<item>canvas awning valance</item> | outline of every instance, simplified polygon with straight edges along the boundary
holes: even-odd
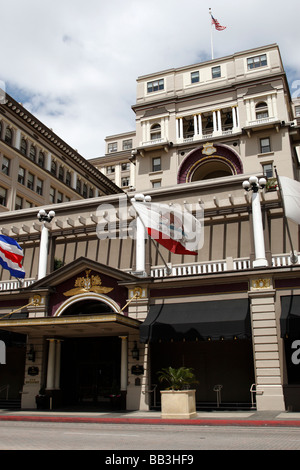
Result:
[[[290,296],[281,296],[281,315],[280,319],[281,335],[282,338],[291,337],[296,337],[300,338],[300,295]]]
[[[251,329],[249,299],[235,299],[229,300],[195,302],[171,304],[158,304],[151,306],[147,318],[140,328],[140,340],[144,343],[150,342],[190,340],[188,341],[203,340],[238,339],[251,338]]]

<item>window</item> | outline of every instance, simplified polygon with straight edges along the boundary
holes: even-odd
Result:
[[[25,169],[21,167],[19,167],[18,176],[18,183],[22,184],[23,186],[25,183]]]
[[[260,140],[260,153],[264,153],[271,152],[270,139],[271,138],[263,138],[261,139]]]
[[[34,204],[32,202],[25,200],[23,206],[25,208],[29,208],[34,207]]]
[[[23,139],[22,137],[21,141],[21,145],[20,149],[22,154],[25,155],[27,155],[27,142],[24,137]]]
[[[7,200],[7,190],[5,188],[1,187],[0,188],[0,203],[2,206],[6,206]]]
[[[269,164],[264,164],[262,165],[263,171],[264,176],[268,179],[268,178],[272,178],[273,176],[273,164],[271,163],[267,163]]]
[[[268,65],[267,64],[267,58],[266,54],[265,54],[254,57],[248,58],[247,61],[247,66],[248,70]]]
[[[147,83],[147,92],[150,93],[161,90],[165,89],[164,88],[164,79],[162,79],[153,81]]]
[[[41,179],[37,178],[36,181],[36,192],[38,195],[42,195],[43,193],[43,181]]]
[[[32,190],[34,189],[34,175],[30,173],[28,173],[27,182],[27,187]]]
[[[62,203],[63,201],[63,194],[60,192],[58,192],[57,195],[57,203]]]
[[[154,124],[151,126],[150,133],[150,139],[153,140],[161,139],[161,126],[158,124]]]
[[[115,167],[113,166],[107,166],[107,174],[110,174],[115,173]]]
[[[161,169],[161,157],[156,157],[152,159],[152,170],[153,172],[160,171]]]
[[[52,160],[51,165],[51,174],[55,176],[56,176],[57,172],[57,165],[55,160]]]
[[[125,171],[130,170],[130,163],[122,163],[121,166],[122,171]]]
[[[18,210],[22,209],[23,205],[23,200],[20,196],[16,196],[15,203],[15,210]]]
[[[122,144],[123,151],[124,150],[132,149],[132,139],[127,139],[129,140],[124,140]]]
[[[58,177],[58,178],[60,181],[64,181],[64,169],[61,165],[59,168]]]
[[[158,181],[153,181],[152,184],[152,188],[157,188],[161,187],[161,182],[160,180]]]
[[[211,72],[212,70],[212,79],[219,78],[221,77],[221,67],[219,66],[215,66],[217,67],[212,67]]]
[[[2,171],[5,175],[9,175],[10,164],[10,160],[7,157],[3,156],[2,161]]]
[[[55,203],[55,188],[51,187],[50,188],[50,201],[51,203]]]
[[[295,115],[296,117],[300,117],[300,106],[298,105],[296,106],[295,107]]]
[[[32,160],[34,163],[36,160],[36,149],[34,145],[31,145],[30,150],[29,156],[30,160]]]
[[[66,185],[70,187],[71,185],[71,175],[70,171],[67,171],[66,174],[66,182],[65,180]]]
[[[122,177],[121,180],[121,187],[128,187],[130,182],[130,178],[128,177]]]
[[[191,83],[195,83],[199,82],[199,71],[195,71],[197,72],[191,72]]]
[[[109,143],[108,146],[108,153],[116,152],[117,150],[117,142],[112,142],[114,143]]]
[[[43,152],[41,150],[39,153],[38,161],[38,165],[43,168],[45,163],[45,156]]]
[[[5,135],[5,142],[11,145],[12,143],[12,130],[8,127],[7,127]]]
[[[269,116],[267,103],[265,102],[260,102],[255,106],[256,118],[257,120],[262,119],[268,118]]]
[[[84,198],[87,198],[88,190],[86,182],[85,184],[84,182],[83,187],[82,194]]]
[[[79,193],[81,193],[81,180],[79,179],[77,179],[76,186],[76,191]]]
[[[93,198],[94,196],[94,191],[91,187],[89,190],[89,198]]]

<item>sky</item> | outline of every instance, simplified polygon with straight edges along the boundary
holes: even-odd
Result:
[[[225,31],[213,31],[214,59],[237,52],[274,43],[278,43],[293,97],[300,94],[300,33],[299,22],[300,0],[290,0],[286,3],[278,0],[252,0],[248,2],[233,0],[184,0],[109,0],[52,0],[48,3],[44,0],[1,0],[1,42],[0,83],[7,93],[19,102],[72,147],[87,159],[103,156],[105,152],[105,136],[135,130],[135,116],[131,106],[136,103],[136,77],[166,69],[197,63],[211,59],[211,23],[208,8],[221,25],[226,26]]]

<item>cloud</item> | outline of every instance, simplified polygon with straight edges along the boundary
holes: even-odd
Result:
[[[149,3],[141,0],[112,0],[108,2],[101,0],[52,0],[51,4],[37,0],[11,0],[2,5],[1,14],[6,20],[1,22],[1,32],[3,41],[0,80],[4,80],[8,93],[23,104],[58,135],[87,158],[104,155],[104,136],[134,130],[135,122],[131,105],[135,103],[136,78],[141,75],[210,59],[210,20],[208,12],[209,7],[221,24],[227,26],[224,32],[213,31],[214,57],[219,57],[243,50],[275,42],[279,44],[284,64],[291,82],[300,78],[300,65],[297,52],[300,36],[298,25],[299,5],[297,0],[290,0],[288,9],[279,0],[246,2],[211,0],[207,5],[197,0],[153,0]]]

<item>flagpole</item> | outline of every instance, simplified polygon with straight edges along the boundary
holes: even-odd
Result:
[[[284,219],[288,235],[289,240],[291,247],[292,252],[291,253],[291,260],[292,264],[296,264],[298,260],[298,256],[295,253],[293,246],[291,235],[288,222],[286,215],[284,200],[282,193],[281,184],[280,186],[280,181],[276,166],[274,168],[279,190],[280,196],[282,202]]]
[[[213,27],[211,15],[211,8],[209,8],[209,12],[211,20],[211,58],[213,61],[214,57],[213,41]]]

